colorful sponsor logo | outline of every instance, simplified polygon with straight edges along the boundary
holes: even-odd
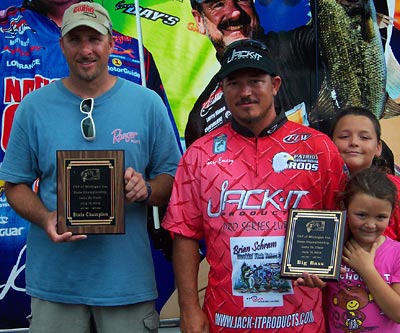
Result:
[[[297,208],[301,202],[309,193],[309,191],[294,189],[277,189],[261,188],[253,189],[229,188],[230,185],[228,180],[225,180],[221,185],[221,192],[218,204],[213,203],[211,197],[208,201],[207,212],[208,217],[214,218],[225,215],[227,210],[230,217],[236,211],[243,211],[238,214],[245,213],[246,210],[252,215],[252,212],[261,214],[265,211],[267,214],[270,206],[280,212],[288,210],[290,208]]]
[[[318,171],[318,159],[317,155],[313,154],[298,154],[292,155],[286,152],[279,152],[273,157],[272,162],[272,167],[275,172],[279,173],[285,170],[295,170],[314,171]]]
[[[135,70],[129,70],[128,68],[122,67],[122,68],[117,66],[113,67],[114,66],[109,66],[109,71],[110,73],[123,74],[127,75],[140,79],[140,73]]]
[[[221,85],[219,83],[216,88],[214,90],[210,95],[210,96],[203,104],[201,109],[200,114],[201,117],[205,117],[210,111],[212,106],[216,103],[223,98],[223,94]]]
[[[16,45],[20,45],[24,47],[26,47],[30,45],[31,43],[29,38],[28,38],[25,40],[24,40],[19,37],[16,38],[11,40],[9,40],[9,44],[12,46]]]
[[[120,45],[115,45],[113,51],[113,55],[118,55],[127,56],[132,59],[136,59],[139,57],[136,57],[135,52],[134,50],[130,48],[126,49],[124,48]],[[138,61],[139,63],[139,60]]]
[[[311,134],[307,133],[295,133],[289,135],[284,138],[283,137],[283,142],[290,144],[294,144],[299,142],[301,141],[305,141],[311,137]]]
[[[31,30],[33,30],[29,26],[25,19],[21,16],[23,15],[19,15],[16,17],[12,18],[11,22],[10,22],[9,26],[5,27],[0,27],[0,32],[4,34],[5,34],[5,38],[14,38],[18,35],[23,35],[26,31]]]
[[[113,144],[117,144],[121,142],[131,143],[138,144],[140,143],[139,135],[138,132],[124,132],[120,129],[116,129],[111,133],[113,137]]]
[[[41,63],[40,59],[35,59],[28,63],[24,63],[17,60],[7,60],[6,62],[6,66],[9,67],[14,67],[20,70],[32,70],[33,68],[41,65]]]
[[[18,55],[22,57],[30,57],[34,51],[39,51],[43,48],[40,46],[31,46],[26,48],[16,47],[11,47],[8,45],[6,45],[0,53],[3,54]]]
[[[91,17],[93,17],[95,18],[96,16],[94,7],[87,5],[81,5],[75,8],[74,7],[73,13],[82,13]]]
[[[122,66],[122,62],[121,60],[117,58],[113,58],[112,60],[112,64],[116,65],[114,66],[120,67]]]
[[[224,134],[214,138],[213,143],[213,152],[214,154],[218,154],[226,152],[227,146],[227,136]]]
[[[180,21],[179,17],[175,16],[149,8],[146,8],[139,6],[139,14],[141,18],[149,20],[154,22],[159,20],[165,25],[170,26],[174,26]],[[132,4],[125,3],[125,1],[119,1],[115,6],[115,10],[121,10],[125,14],[132,15],[136,15],[136,11],[135,4],[131,3]]]

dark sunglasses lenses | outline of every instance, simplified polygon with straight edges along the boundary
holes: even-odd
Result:
[[[84,118],[81,123],[82,131],[83,135],[85,139],[94,139],[95,133],[94,129],[94,125],[93,118],[88,116],[89,117]]]
[[[87,98],[89,99],[84,99],[81,103],[81,112],[89,114],[92,110],[93,104],[93,99],[91,98]]]

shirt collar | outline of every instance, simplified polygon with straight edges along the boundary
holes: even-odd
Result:
[[[279,113],[277,116],[271,124],[262,131],[258,137],[264,137],[272,134],[278,129],[284,125],[288,120],[284,112]],[[246,137],[255,137],[254,133],[251,131],[246,127],[241,125],[232,117],[231,121],[231,125],[234,131]]]

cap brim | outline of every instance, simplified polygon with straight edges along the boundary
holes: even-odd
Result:
[[[98,24],[92,21],[81,20],[78,22],[72,23],[67,25],[62,28],[61,35],[62,37],[69,33],[72,30],[78,27],[82,26],[86,26],[91,28],[97,31],[101,34],[106,36],[109,32],[109,31],[106,27],[100,24]]]
[[[271,70],[266,69],[265,67],[260,64],[250,63],[239,63],[234,65],[228,66],[225,70],[221,69],[218,73],[218,77],[221,81],[223,79],[232,73],[238,70],[248,68],[253,68],[258,69],[266,73],[271,75],[275,75],[275,73]]]

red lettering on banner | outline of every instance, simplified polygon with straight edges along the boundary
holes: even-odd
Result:
[[[5,81],[4,103],[19,102],[22,100],[20,84],[20,80],[13,78],[6,78]]]
[[[54,81],[54,79],[49,79],[39,75],[37,75],[33,78],[29,78],[21,79],[13,77],[5,78],[4,104],[6,105],[3,111],[2,124],[1,143],[1,147],[4,152],[6,150],[11,130],[11,128],[15,113],[18,106],[22,99],[29,93],[34,90],[36,90]]]
[[[7,146],[10,135],[12,122],[14,118],[15,112],[19,104],[20,103],[14,103],[16,104],[11,104],[6,107],[3,112],[2,125],[1,145],[2,151],[6,151]]]

